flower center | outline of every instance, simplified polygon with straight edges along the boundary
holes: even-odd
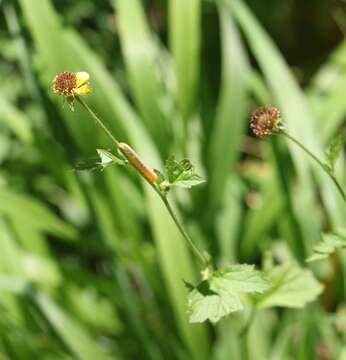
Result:
[[[274,107],[268,107],[262,107],[254,111],[251,116],[251,121],[250,126],[253,132],[257,136],[266,136],[270,135],[277,130],[280,122],[280,113],[278,109]]]
[[[76,74],[72,72],[65,71],[60,73],[54,78],[53,83],[53,91],[56,93],[60,95],[67,96],[72,96],[74,90],[77,86],[77,78]]]

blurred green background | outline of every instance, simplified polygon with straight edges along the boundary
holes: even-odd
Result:
[[[315,152],[321,154],[335,134],[344,132],[346,109],[346,4],[336,0],[207,0],[113,0],[0,0],[0,359],[243,359],[239,330],[244,321],[244,314],[235,314],[216,325],[189,325],[186,310],[186,291],[182,280],[195,281],[197,273],[196,264],[157,196],[130,170],[114,167],[91,173],[73,171],[77,162],[96,155],[96,148],[110,149],[111,145],[78,104],[72,113],[50,89],[54,74],[64,70],[89,72],[94,93],[85,99],[122,141],[128,141],[152,167],[160,168],[169,154],[190,158],[208,183],[192,191],[174,191],[172,198],[189,231],[197,243],[213,255],[219,265],[240,262],[261,264],[264,255],[270,251],[280,260],[293,258],[302,264],[324,232],[346,224],[346,208],[329,179],[300,151],[277,138],[266,140],[254,139],[248,132],[249,113],[258,105],[274,104],[279,107],[290,131]],[[318,301],[303,310],[266,310],[257,315],[250,334],[250,359],[346,359],[346,252],[311,267],[326,289]],[[344,155],[336,168],[341,184],[346,184]]]

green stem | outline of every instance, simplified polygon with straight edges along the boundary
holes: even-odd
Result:
[[[325,163],[324,163],[304,145],[301,142],[291,135],[284,130],[281,129],[279,133],[283,134],[285,136],[299,147],[314,160],[331,179],[335,185],[343,199],[346,204],[346,194],[341,185]]]
[[[195,244],[178,219],[167,198],[165,195],[163,195],[157,190],[170,215],[175,223],[180,232],[185,239],[189,245],[191,249],[203,266],[208,266],[209,262]]]
[[[152,187],[157,193],[160,197],[168,211],[175,224],[182,235],[187,242],[191,249],[194,254],[202,264],[202,265],[206,266],[209,264],[208,260],[204,257],[202,253],[194,243],[182,224],[178,219],[167,198],[160,190],[157,185],[150,182],[133,166],[133,167]],[[110,131],[103,122],[84,101],[80,97],[76,96],[77,101],[81,104],[84,109],[88,111],[95,121],[107,135],[118,149],[120,142],[114,137]]]
[[[77,101],[86,109],[93,118],[97,124],[97,125],[101,127],[102,129],[116,146],[117,148],[120,142],[112,135],[112,134],[109,130],[104,124],[103,122],[94,112],[79,96],[76,96]]]

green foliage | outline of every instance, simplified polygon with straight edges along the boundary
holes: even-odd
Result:
[[[262,309],[277,306],[293,308],[302,308],[309,302],[314,301],[322,291],[323,287],[315,278],[310,270],[301,268],[300,266],[294,263],[289,263],[281,265],[274,266],[266,272],[265,276],[271,286],[267,291],[256,299],[256,306]]]
[[[328,257],[339,249],[346,248],[346,232],[341,230],[332,234],[323,234],[323,240],[316,245],[313,249],[313,254],[305,261],[311,262],[328,258]]]
[[[185,159],[178,161],[176,160],[174,154],[167,159],[165,165],[165,169],[166,177],[160,172],[156,170],[158,177],[158,182],[159,186],[164,192],[168,192],[171,187],[173,186],[189,189],[193,187],[201,184],[205,182],[195,171],[194,167],[190,160]]]
[[[0,358],[9,359],[177,359],[220,360],[243,357],[247,347],[250,359],[313,359],[321,357],[341,358],[345,352],[344,315],[346,265],[343,235],[335,229],[345,226],[346,210],[331,181],[300,151],[277,138],[258,141],[247,134],[248,116],[255,106],[272,104],[279,107],[288,127],[309,149],[321,157],[334,134],[339,134],[327,151],[328,165],[345,189],[344,150],[341,143],[346,112],[346,45],[330,14],[340,14],[343,7],[336,2],[314,1],[314,17],[304,1],[296,2],[293,9],[287,0],[219,0],[215,2],[196,0],[115,0],[111,2],[91,0],[20,0],[1,2],[0,51]],[[134,174],[114,164],[123,164],[123,157],[109,151],[110,143],[76,101],[72,113],[62,99],[50,92],[52,78],[62,70],[90,72],[93,93],[84,99],[119,140],[130,144],[147,164],[162,170],[168,155],[191,159],[207,182],[189,193],[180,189],[203,183],[189,161],[170,158],[159,180],[163,190],[178,187],[170,197],[173,207],[198,246],[211,254],[210,261],[222,270],[205,270],[200,283],[196,279],[198,266],[157,194]],[[261,253],[267,249],[273,250],[281,264],[261,272],[248,265],[227,265],[245,262],[260,265]],[[310,271],[296,264],[295,259],[304,260],[325,231],[329,234],[316,246],[311,258],[325,260],[312,268],[318,275],[319,283]],[[239,336],[246,317],[258,307],[245,342]],[[104,171],[82,172],[72,170],[78,159],[89,159],[79,167]],[[219,322],[212,330],[210,324],[189,324],[189,315],[191,322]],[[314,300],[308,309],[288,310],[284,307],[302,307]],[[323,283],[328,283],[322,299],[318,299]],[[192,284],[187,292],[182,279]]]
[[[188,284],[190,291],[188,298],[188,312],[191,323],[202,322],[209,320],[213,323],[218,322],[223,317],[235,312],[243,309],[244,305],[241,299],[242,294],[262,293],[268,288],[268,284],[262,277],[260,272],[256,270],[250,265],[232,265],[224,269],[209,273],[207,268],[206,279],[194,287]]]
[[[335,169],[335,165],[340,156],[344,145],[344,141],[343,136],[342,134],[339,134],[332,140],[326,153],[329,165],[330,168],[333,173]]]
[[[76,164],[75,169],[80,171],[87,170],[94,171],[96,170],[101,171],[108,167],[108,166],[115,165],[125,165],[129,162],[126,159],[122,158],[120,158],[121,154],[119,152],[119,156],[115,156],[109,151],[102,149],[96,149],[97,153],[99,157],[90,158],[86,160],[80,162]]]

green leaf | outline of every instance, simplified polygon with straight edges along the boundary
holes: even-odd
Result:
[[[223,317],[232,313],[243,309],[243,306],[240,295],[243,293],[261,293],[268,289],[268,284],[263,278],[260,272],[254,269],[253,265],[233,265],[221,270],[214,272],[207,280],[203,280],[197,287],[188,286],[191,290],[188,297],[188,313],[191,315],[189,319],[191,323],[203,322],[209,320],[213,323],[217,322]]]
[[[169,0],[169,46],[173,57],[177,82],[177,101],[179,109],[184,119],[188,119],[194,112],[196,104],[196,98],[199,79],[200,63],[200,42],[201,4],[201,0]]]
[[[171,117],[167,116],[164,104],[167,100],[163,83],[158,70],[158,61],[160,53],[159,44],[155,39],[149,27],[142,1],[138,0],[118,0],[113,2],[116,10],[119,27],[119,36],[129,81],[129,86],[138,109],[146,126],[156,143],[163,149],[165,148],[169,139]]]
[[[283,265],[275,266],[267,272],[266,277],[271,285],[267,292],[257,298],[257,304],[258,308],[267,308],[275,306],[279,306],[293,308],[300,308],[304,307],[306,303],[310,302],[316,299],[318,295],[322,292],[323,287],[315,278],[310,270],[301,268],[296,264],[289,263]]]
[[[248,124],[247,111],[248,113],[246,96],[249,73],[249,66],[247,57],[239,31],[233,21],[228,8],[221,4],[218,8],[220,20],[220,28],[222,59],[220,93],[218,99],[213,126],[210,132],[210,138],[208,150],[209,184],[209,202],[208,206],[213,210],[219,206],[225,194],[225,189],[230,172],[234,172],[234,167],[241,151],[240,144],[246,128]]]
[[[180,161],[177,161],[174,156],[170,156],[166,162],[165,167],[169,182],[171,186],[177,186],[185,188],[190,188],[206,181],[200,177],[200,176],[196,174],[195,169],[191,162],[187,158]]]
[[[342,151],[343,145],[344,143],[342,134],[339,134],[332,140],[330,144],[326,154],[328,159],[329,165],[332,171],[334,172],[336,162],[340,156]]]
[[[96,150],[97,152],[99,157],[94,157],[84,160],[83,160],[76,164],[75,169],[81,171],[87,170],[90,171],[101,171],[105,169],[107,167],[111,165],[125,165],[129,162],[125,159],[121,159],[110,152],[106,150],[102,149],[98,149]]]
[[[78,358],[83,359],[101,359],[99,360],[118,359],[115,355],[111,356],[107,354],[103,346],[98,343],[94,336],[87,331],[82,325],[66,312],[48,296],[43,293],[37,293],[35,297],[37,304],[56,332],[62,340]]]
[[[323,239],[323,240],[316,245],[313,250],[313,255],[312,255],[305,261],[310,262],[311,262],[328,258],[331,254],[335,252],[337,249],[345,247],[346,249],[346,237],[343,237],[337,234],[324,234]]]

